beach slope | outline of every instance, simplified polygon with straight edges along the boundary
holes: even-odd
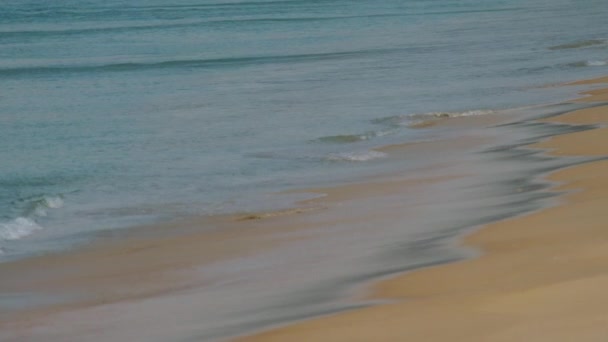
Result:
[[[538,212],[488,225],[465,239],[464,244],[480,249],[483,253],[482,257],[405,274],[375,284],[372,288],[374,298],[391,299],[389,303],[311,320],[265,332],[238,340],[251,342],[266,341],[518,341],[605,341],[608,336],[608,296],[605,292],[608,287],[608,190],[608,161],[601,158],[608,155],[608,135],[602,127],[608,120],[608,106],[599,106],[572,112],[544,120],[570,124],[597,124],[597,129],[557,136],[530,147],[547,149],[549,154],[591,156],[599,159],[554,172],[546,177],[556,184],[553,190],[563,192],[558,205]],[[608,91],[594,89],[584,101],[604,101]]]

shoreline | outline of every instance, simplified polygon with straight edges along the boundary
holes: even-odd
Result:
[[[102,273],[88,275],[93,279],[84,279],[82,283],[75,282],[68,277],[67,283],[60,274],[54,283],[45,279],[38,290],[47,291],[54,287],[61,292],[66,290],[78,293],[78,288],[88,284],[93,280],[106,279],[107,285],[103,281],[89,294],[97,292],[97,298],[90,302],[79,300],[80,305],[58,306],[59,311],[87,308],[114,303],[120,303],[157,297],[167,294],[186,292],[203,284],[211,284],[218,279],[195,276],[181,272],[192,273],[192,268],[198,269],[203,265],[210,265],[219,260],[234,258],[245,258],[264,250],[272,250],[283,245],[294,246],[303,240],[314,240],[314,234],[307,230],[316,223],[305,222],[285,230],[285,225],[293,225],[292,219],[299,221],[306,221],[306,216],[314,215],[323,219],[324,203],[329,201],[333,206],[365,194],[368,200],[375,200],[374,193],[379,196],[405,189],[415,188],[422,178],[423,186],[432,187],[434,182],[442,183],[460,175],[452,172],[451,176],[426,177],[409,179],[398,179],[393,182],[387,180],[383,185],[376,182],[371,182],[361,185],[354,184],[342,186],[347,191],[341,191],[339,185],[336,192],[322,198],[304,201],[307,205],[302,208],[269,213],[253,214],[259,216],[239,216],[221,217],[212,222],[181,222],[182,227],[175,227],[175,223],[160,225],[164,227],[177,228],[178,234],[174,232],[168,234],[159,229],[155,232],[147,232],[145,237],[128,238],[131,233],[125,234],[128,241],[111,243],[103,242],[92,250],[72,251],[53,255],[51,259],[55,258],[55,268],[67,261],[68,266],[80,265],[81,271],[84,264],[89,267],[88,262],[101,262]],[[114,274],[115,262],[126,259],[113,255],[140,255],[132,260],[131,266],[121,265],[123,274]],[[131,293],[120,286],[117,282],[137,281],[133,284],[146,284],[151,287]],[[45,310],[34,314],[34,321],[47,316],[52,316],[58,312]],[[364,280],[352,283],[358,287],[363,283],[376,282],[378,276],[370,276]],[[465,139],[463,144],[472,148],[478,148],[481,143]],[[256,229],[244,231],[234,228],[240,223]],[[28,265],[28,260],[21,263],[17,262],[18,268],[25,263],[26,268],[31,267],[35,271],[40,265]],[[429,144],[429,148],[439,150],[445,147],[446,142],[439,142],[438,146],[432,147],[433,143]],[[215,242],[229,241],[228,249],[225,244],[220,248],[213,248]],[[153,278],[135,279],[147,273],[144,269],[148,269]],[[327,193],[330,188],[309,189]],[[403,272],[403,265],[401,269],[387,272],[393,274]],[[0,272],[6,275],[6,267],[0,266]],[[345,310],[354,305],[349,299],[349,304],[345,304]],[[398,155],[401,147],[391,147]],[[76,271],[72,276],[76,278],[83,276]],[[52,265],[46,259],[42,267]],[[458,238],[443,236],[441,240]],[[149,260],[150,255],[157,255],[154,260]],[[136,271],[132,277],[126,273]],[[435,262],[442,264],[453,260]],[[24,274],[21,269],[14,272]],[[461,236],[463,231],[458,231],[457,235]],[[349,224],[348,220],[339,225]],[[208,231],[197,232],[202,228]],[[464,256],[460,255],[457,260],[461,260]],[[0,309],[0,318],[4,317]],[[315,203],[308,208],[308,203]],[[310,321],[317,321],[313,316]],[[32,276],[26,274],[25,279]],[[512,218],[513,213],[507,215]],[[200,248],[207,249],[201,252]],[[146,250],[154,252],[145,253]],[[454,246],[448,246],[451,250]],[[172,255],[177,251],[177,255]]]
[[[529,149],[539,149],[552,156],[585,156],[593,159],[547,172],[540,177],[553,184],[548,191],[560,193],[555,205],[490,223],[465,234],[460,243],[464,247],[480,249],[482,253],[477,257],[420,269],[391,276],[387,279],[372,280],[369,286],[372,299],[392,299],[389,303],[335,315],[290,324],[240,338],[234,341],[300,341],[316,339],[338,341],[398,340],[407,339],[431,341],[505,341],[532,339],[536,341],[570,341],[583,338],[587,341],[603,341],[608,333],[608,317],[602,309],[607,300],[602,290],[608,282],[608,274],[596,265],[602,263],[594,259],[608,260],[608,248],[599,251],[570,249],[568,256],[556,254],[556,260],[575,258],[577,253],[591,254],[594,258],[581,260],[592,263],[589,277],[577,277],[567,273],[583,273],[575,267],[583,264],[572,265],[565,271],[556,271],[560,266],[546,267],[540,274],[516,272],[528,263],[543,263],[542,256],[536,255],[527,260],[526,249],[541,249],[555,233],[539,224],[545,217],[560,216],[560,211],[576,206],[571,215],[577,216],[586,211],[596,212],[607,202],[600,199],[607,193],[608,149],[601,142],[606,140],[605,132],[608,121],[608,105],[601,103],[608,100],[608,87],[581,92],[586,96],[572,102],[597,102],[597,106],[572,111],[538,120],[544,122],[577,126],[590,125],[595,127],[578,132],[555,135],[528,146]],[[606,223],[606,219],[582,215],[586,218],[581,225],[596,235],[578,238],[580,240],[606,239],[599,228]],[[596,79],[573,82],[566,85],[608,84],[608,76]],[[553,220],[560,233],[571,238],[573,233],[557,220]],[[534,222],[529,227],[541,232],[526,232],[516,226],[527,221]],[[503,273],[511,268],[519,279],[512,280]],[[541,285],[543,276],[556,278]],[[492,266],[476,269],[476,265],[485,263]],[[519,246],[523,241],[528,242],[530,246]],[[596,244],[605,247],[601,241]]]

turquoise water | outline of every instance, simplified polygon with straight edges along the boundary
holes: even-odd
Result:
[[[494,110],[561,100],[571,89],[537,88],[547,84],[600,75],[608,71],[608,34],[605,29],[608,5],[604,0],[519,0],[485,1],[417,0],[165,1],[56,1],[0,0],[0,260],[61,248],[88,239],[92,233],[185,216],[268,209],[288,205],[287,199],[269,194],[275,191],[330,183],[405,165],[395,165],[372,147],[438,137],[407,125],[438,112],[481,114]]]

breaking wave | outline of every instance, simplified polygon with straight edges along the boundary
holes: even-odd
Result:
[[[608,61],[587,61],[587,65],[590,66],[606,66],[608,63]]]
[[[15,202],[15,205],[20,208],[23,217],[42,217],[47,215],[49,209],[56,209],[60,208],[64,206],[64,202],[62,196],[56,196],[43,195],[39,196],[34,196],[22,199]]]
[[[17,240],[30,235],[43,228],[37,221],[38,218],[47,216],[48,210],[60,208],[64,206],[64,202],[61,196],[48,196],[38,196],[17,201],[22,210],[22,214],[16,218],[6,222],[0,222],[0,241]]]
[[[43,228],[32,219],[23,217],[19,217],[7,223],[0,223],[0,240],[17,240],[29,235]]]
[[[495,113],[495,111],[489,110],[469,110],[471,111],[453,112],[433,112],[417,114],[411,114],[394,116],[377,119],[372,120],[372,123],[394,126],[403,126],[415,128],[424,127],[433,124],[439,120],[463,117],[487,115]]]
[[[363,162],[372,160],[386,157],[388,154],[379,151],[369,150],[370,151],[358,152],[351,152],[337,153],[329,155],[326,159],[330,161],[338,161],[359,162]]]
[[[574,67],[587,67],[604,66],[608,65],[608,61],[606,60],[591,60],[587,61],[581,61],[569,64],[569,66]]]

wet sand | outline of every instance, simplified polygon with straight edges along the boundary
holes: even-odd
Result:
[[[557,341],[605,341],[608,336],[608,296],[605,291],[608,286],[608,216],[608,160],[598,160],[570,167],[552,173],[546,178],[555,183],[554,191],[563,192],[559,205],[520,217],[490,224],[465,239],[464,244],[477,248],[484,253],[478,258],[422,270],[395,277],[372,286],[373,298],[391,299],[390,303],[307,321],[238,340],[243,341]],[[570,155],[608,157],[608,135],[604,126],[608,121],[608,105],[575,111],[543,121],[558,123],[596,125],[596,129],[556,136],[529,147],[548,149],[550,154],[562,156]],[[608,100],[608,91],[603,88],[587,92],[586,102]],[[604,78],[575,84],[590,84],[608,81]]]
[[[546,124],[507,126],[519,117],[491,116],[440,121],[433,124],[433,128],[468,127],[462,136],[437,141],[384,147],[382,151],[402,160],[431,159],[431,163],[402,174],[388,174],[365,182],[304,191],[324,196],[300,202],[300,207],[275,212],[189,219],[101,236],[87,248],[0,264],[0,341],[208,341],[297,320],[305,321],[251,337],[253,341],[280,340],[400,340],[410,337],[425,340],[450,336],[482,340],[525,317],[547,313],[548,307],[530,311],[522,304],[501,313],[500,301],[514,303],[509,296],[523,296],[520,301],[536,300],[530,290],[562,284],[558,281],[579,280],[562,266],[598,259],[587,266],[595,271],[604,260],[592,254],[586,258],[576,254],[585,243],[600,242],[599,236],[572,229],[565,216],[557,218],[565,224],[554,228],[550,212],[576,217],[586,215],[583,203],[592,202],[580,192],[570,193],[563,200],[582,204],[564,210],[557,207],[519,219],[497,223],[466,239],[470,249],[457,247],[452,243],[470,227],[548,206],[547,183],[533,178],[540,172],[582,162],[581,158],[547,158],[518,149],[521,144],[561,132],[572,132],[533,146],[552,149],[554,154],[603,155],[600,130],[584,130],[554,124],[551,117]],[[593,163],[569,168],[549,176],[552,181],[568,182],[570,173],[580,167],[585,178],[559,191],[599,184],[603,172]],[[602,106],[564,114],[564,122],[594,124],[602,117]],[[426,269],[372,285],[373,295],[367,296],[370,281],[426,266],[469,258],[484,251],[482,258]],[[554,260],[555,248],[573,252]],[[349,310],[319,319],[306,318]],[[580,245],[565,243],[577,237],[581,239]],[[598,99],[605,95],[601,92],[585,100]],[[369,306],[382,301],[390,304]]]
[[[5,300],[0,299],[0,341],[80,341],[84,340],[107,341],[120,341],[127,337],[137,341],[174,340],[177,336],[205,340],[211,339],[208,326],[223,326],[223,321],[236,326],[227,330],[242,331],[247,323],[233,323],[222,316],[234,316],[233,309],[250,310],[259,305],[255,300],[272,302],[280,291],[302,284],[309,286],[333,275],[335,264],[323,271],[317,266],[315,276],[289,274],[295,270],[312,267],[326,258],[340,259],[328,254],[341,252],[345,256],[351,256],[345,248],[332,250],[326,246],[339,246],[345,228],[358,237],[370,230],[364,218],[370,222],[389,221],[398,222],[400,215],[412,214],[395,211],[394,204],[376,212],[377,220],[371,218],[366,210],[358,214],[348,213],[353,206],[364,207],[367,201],[389,202],[395,198],[390,195],[422,194],[428,186],[456,178],[442,171],[404,176],[394,175],[373,182],[306,190],[310,193],[324,194],[321,198],[301,202],[299,208],[272,212],[200,218],[141,228],[115,236],[103,237],[87,248],[0,264],[0,290]],[[474,146],[480,141],[466,138],[451,141],[459,149]],[[415,146],[416,151],[441,150],[443,146],[434,142],[424,146]],[[326,308],[320,304],[300,314],[305,315],[334,307],[333,303]],[[12,297],[17,304],[6,308],[6,297]],[[335,292],[319,293],[334,301]],[[317,251],[312,259],[306,255],[309,251]],[[365,198],[361,203],[351,203],[353,199]],[[256,319],[257,315],[245,314],[246,318]],[[257,273],[262,273],[260,279],[253,279]],[[179,323],[170,320],[180,316]],[[353,250],[362,249],[354,244]],[[325,297],[317,302],[329,301]],[[288,274],[290,279],[280,279]],[[364,223],[357,227],[356,221]]]

